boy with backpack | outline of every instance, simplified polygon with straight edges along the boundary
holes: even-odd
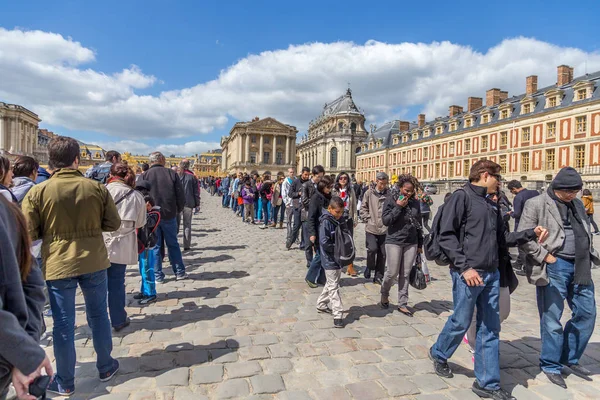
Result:
[[[144,199],[146,203],[147,214],[146,225],[139,229],[137,234],[138,240],[138,250],[139,252],[138,259],[141,278],[141,288],[139,293],[132,297],[137,300],[139,305],[145,305],[153,303],[157,300],[155,277],[154,271],[155,257],[153,250],[157,243],[157,237],[155,232],[160,222],[160,207],[156,206],[153,199],[149,194],[145,194]],[[136,187],[140,192],[145,193],[144,188]]]
[[[327,210],[324,210],[320,218],[319,231],[319,236],[321,260],[321,265],[325,271],[326,279],[327,280],[323,290],[317,301],[317,311],[323,313],[333,314],[335,328],[343,328],[344,325],[342,317],[343,307],[339,291],[339,287],[342,267],[351,264],[354,258],[354,245],[346,223],[343,221],[344,207],[344,201],[339,197],[333,197],[330,202]]]

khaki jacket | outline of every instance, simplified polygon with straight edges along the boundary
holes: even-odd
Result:
[[[282,185],[277,182],[274,182],[272,188],[273,186],[273,189],[271,201],[271,205],[274,207],[281,206],[283,202],[283,198],[280,198],[281,193]]]
[[[361,205],[360,214],[361,218],[367,223],[365,231],[375,235],[385,235],[387,232],[387,226],[383,225],[382,216],[383,206],[387,198],[390,194],[390,192],[387,188],[383,193],[380,194],[374,189],[369,188],[364,194],[363,201]]]
[[[104,232],[103,235],[108,252],[109,259],[111,263],[130,265],[138,263],[137,229],[143,227],[146,223],[146,206],[143,195],[122,182],[116,181],[107,185],[107,189],[115,202],[122,198],[124,199],[116,205],[121,219],[121,225],[119,229],[113,232]]]
[[[582,199],[584,207],[586,211],[586,214],[591,215],[595,214],[594,213],[594,207],[593,200],[592,196],[582,196]]]
[[[120,228],[121,220],[112,197],[104,185],[94,180],[85,178],[78,170],[68,169],[61,169],[56,171],[50,179],[33,187],[24,198],[22,208],[28,222],[30,234],[33,240],[43,239],[41,255],[45,265],[44,276],[46,280],[55,280],[74,277],[99,271],[108,268],[110,264],[102,232],[111,232]]]

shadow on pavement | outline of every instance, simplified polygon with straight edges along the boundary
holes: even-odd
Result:
[[[451,301],[439,300],[429,300],[431,301],[417,303],[413,307],[414,311],[427,311],[433,314],[439,315],[445,312],[453,310],[453,304]]]
[[[353,306],[347,310],[347,314],[345,318],[345,322],[349,325],[365,316],[372,317],[383,317],[394,312],[394,308],[390,306],[390,309],[382,309],[377,303],[372,305],[362,306]]]
[[[189,279],[200,280],[205,280],[226,279],[238,279],[250,276],[249,272],[243,271],[233,271],[229,272],[219,271],[215,271],[213,272],[205,272],[193,274],[189,274]]]

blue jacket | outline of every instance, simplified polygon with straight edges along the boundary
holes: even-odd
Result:
[[[340,223],[344,223],[343,218],[338,221],[326,210],[324,210],[319,218],[319,248],[321,260],[321,266],[326,270],[334,270],[341,269],[341,267],[335,260],[334,256],[335,232]]]
[[[49,179],[51,175],[50,174],[47,170],[42,167],[39,167],[38,170],[38,175],[36,179],[35,183],[38,184],[45,181]]]

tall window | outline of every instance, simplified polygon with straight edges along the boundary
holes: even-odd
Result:
[[[464,150],[466,151],[470,151],[471,149],[471,139],[465,139],[464,142]]]
[[[253,164],[257,162],[256,153],[257,152],[250,152],[249,157],[250,155],[250,163],[254,163]]]
[[[500,132],[500,146],[507,146],[508,140],[508,135],[507,131],[502,131],[504,132]]]
[[[283,152],[277,152],[276,155],[276,164],[278,165],[282,165],[283,163]]]
[[[417,157],[416,154],[417,154],[417,150],[415,149],[413,149],[412,152],[412,161],[415,162]]]
[[[553,171],[555,168],[555,149],[547,149],[546,152],[545,169],[548,171]]]
[[[338,165],[337,159],[338,155],[338,151],[336,147],[332,147],[330,151],[330,167],[333,168],[337,168],[337,163]]]
[[[576,117],[576,133],[585,133],[587,128],[587,116],[578,116],[580,117]]]
[[[451,123],[449,127],[449,131],[451,132],[456,130],[457,128],[457,124],[455,123]]]
[[[436,155],[438,158],[441,154],[441,145],[437,144],[439,145],[436,145],[435,150]]]
[[[449,154],[454,154],[455,146],[455,142],[450,142],[449,145]]]
[[[530,127],[526,127],[522,128],[522,142],[529,142],[530,140]]]
[[[256,140],[256,135],[251,135],[251,143],[256,143],[257,139]]]
[[[488,136],[482,136],[481,139],[481,149],[483,150],[487,150],[488,146]]]
[[[425,181],[428,177],[428,167],[429,166],[425,165],[422,168],[423,174],[423,178]]]
[[[397,153],[394,153],[393,156],[393,164],[396,164],[397,162]]]
[[[353,135],[356,134],[356,130],[357,126],[356,123],[352,122],[350,126],[351,132]]]
[[[342,131],[343,129],[343,122],[339,122],[338,125],[338,131]]]
[[[507,170],[506,171],[507,161],[507,156],[505,155],[500,155],[499,158],[499,164],[501,168],[501,172],[502,174],[506,174]]]
[[[463,165],[463,176],[468,177],[470,172],[470,160],[464,160]]]
[[[269,163],[270,159],[270,152],[268,151],[264,151],[263,154],[263,158],[262,162],[265,163]]]
[[[585,164],[585,145],[579,145],[574,147],[575,153],[575,168],[583,168]]]
[[[451,160],[448,164],[448,177],[450,178],[454,176],[454,162],[452,161]]]
[[[281,137],[277,137],[276,140],[277,145],[283,145],[283,138]]]
[[[440,175],[440,163],[436,163],[435,166],[435,178],[438,179],[439,179]]]
[[[529,152],[525,152],[521,153],[521,172],[524,173],[529,172],[530,166],[530,156]]]
[[[546,124],[546,139],[554,139],[556,136],[556,122],[550,122]]]
[[[267,136],[266,135],[263,139],[263,143],[266,144],[270,144],[270,138]]]

